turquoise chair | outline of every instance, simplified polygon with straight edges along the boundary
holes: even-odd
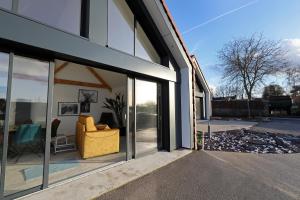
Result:
[[[16,161],[17,162],[24,152],[28,149],[31,151],[29,152],[37,153],[40,151],[41,139],[42,139],[41,134],[41,125],[37,124],[23,124],[18,127],[15,134],[14,133],[13,142],[18,153],[18,157]]]

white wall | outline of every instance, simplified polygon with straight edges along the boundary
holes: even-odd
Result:
[[[79,89],[98,90],[98,103],[91,103],[90,113],[83,113],[93,116],[96,124],[100,120],[101,112],[113,112],[107,109],[102,108],[105,97],[109,98],[114,97],[116,92],[120,92],[125,95],[125,101],[126,99],[126,76],[124,75],[112,72],[106,71],[104,77],[102,74],[102,78],[112,87],[112,93],[107,89],[101,89],[78,86],[69,85],[55,84],[53,92],[53,104],[52,117],[60,119],[61,123],[58,129],[58,134],[70,135],[74,135],[76,132],[76,122],[79,116],[58,116],[58,102],[78,102],[78,97]],[[59,72],[56,76],[57,78],[70,80],[81,81],[92,83],[99,83],[91,73],[83,66],[71,63],[65,68]],[[112,80],[115,83],[110,84],[110,78],[109,74],[111,74]],[[119,76],[118,85],[114,80]],[[101,70],[97,70],[99,75],[101,76]]]

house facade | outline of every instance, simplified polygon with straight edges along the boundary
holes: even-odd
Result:
[[[1,73],[0,84],[0,130],[1,182],[0,195],[1,199],[11,199],[44,189],[65,180],[102,167],[140,157],[156,151],[170,151],[180,148],[193,148],[193,142],[195,111],[194,102],[197,102],[199,119],[208,119],[210,115],[210,93],[206,82],[197,62],[189,54],[176,28],[164,1],[156,0],[139,0],[135,1],[115,0],[6,0],[0,2],[0,66]]]

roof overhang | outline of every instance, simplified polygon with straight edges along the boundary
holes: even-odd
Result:
[[[195,71],[196,71],[196,77],[200,82],[201,83],[203,88],[205,92],[209,93],[211,92],[208,84],[201,69],[199,64],[195,56],[193,55],[192,54],[191,58],[193,62]]]
[[[176,62],[180,68],[192,68],[192,62],[188,52],[179,33],[164,1],[165,0],[143,0],[143,4],[144,3],[154,22],[158,28],[164,40],[172,54]]]

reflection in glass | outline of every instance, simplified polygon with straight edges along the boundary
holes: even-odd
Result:
[[[4,8],[8,10],[11,10],[12,6],[12,0],[0,0],[0,8]]]
[[[170,60],[169,62],[169,66],[170,70],[175,71],[175,68],[172,62]]]
[[[194,98],[196,99],[196,119],[199,120],[201,119],[201,99],[198,97]]]
[[[80,31],[81,9],[81,0],[19,0],[18,13],[36,20],[46,24],[75,34],[80,35]]]
[[[10,110],[9,117],[9,139],[7,160],[4,190],[4,195],[7,195],[28,189],[41,185],[43,176],[43,167],[44,145],[46,121],[47,97],[48,85],[49,63],[31,59],[15,56],[13,60],[13,67]]]
[[[128,94],[127,92],[128,98],[128,135],[127,134],[128,140],[128,146],[127,151],[128,149],[127,155],[128,153],[128,159],[131,159],[134,155],[134,130],[135,126],[134,113],[134,108],[135,110],[134,103],[134,79],[130,78],[128,78]]]
[[[136,31],[135,46],[135,54],[136,56],[147,60],[153,62],[160,64],[160,57],[151,43],[143,29],[137,21]]]
[[[126,1],[122,0],[109,0],[108,3],[108,46],[133,55],[134,53],[134,16],[127,4]]]
[[[157,131],[158,133],[157,126],[157,84],[153,82],[144,81],[140,80],[136,80],[135,85],[136,83],[136,153],[138,157],[142,154],[158,150],[157,149]]]
[[[2,164],[2,157],[3,147],[4,131],[5,117],[6,101],[7,83],[8,74],[9,62],[9,54],[1,53],[0,54],[0,157],[0,164]]]

